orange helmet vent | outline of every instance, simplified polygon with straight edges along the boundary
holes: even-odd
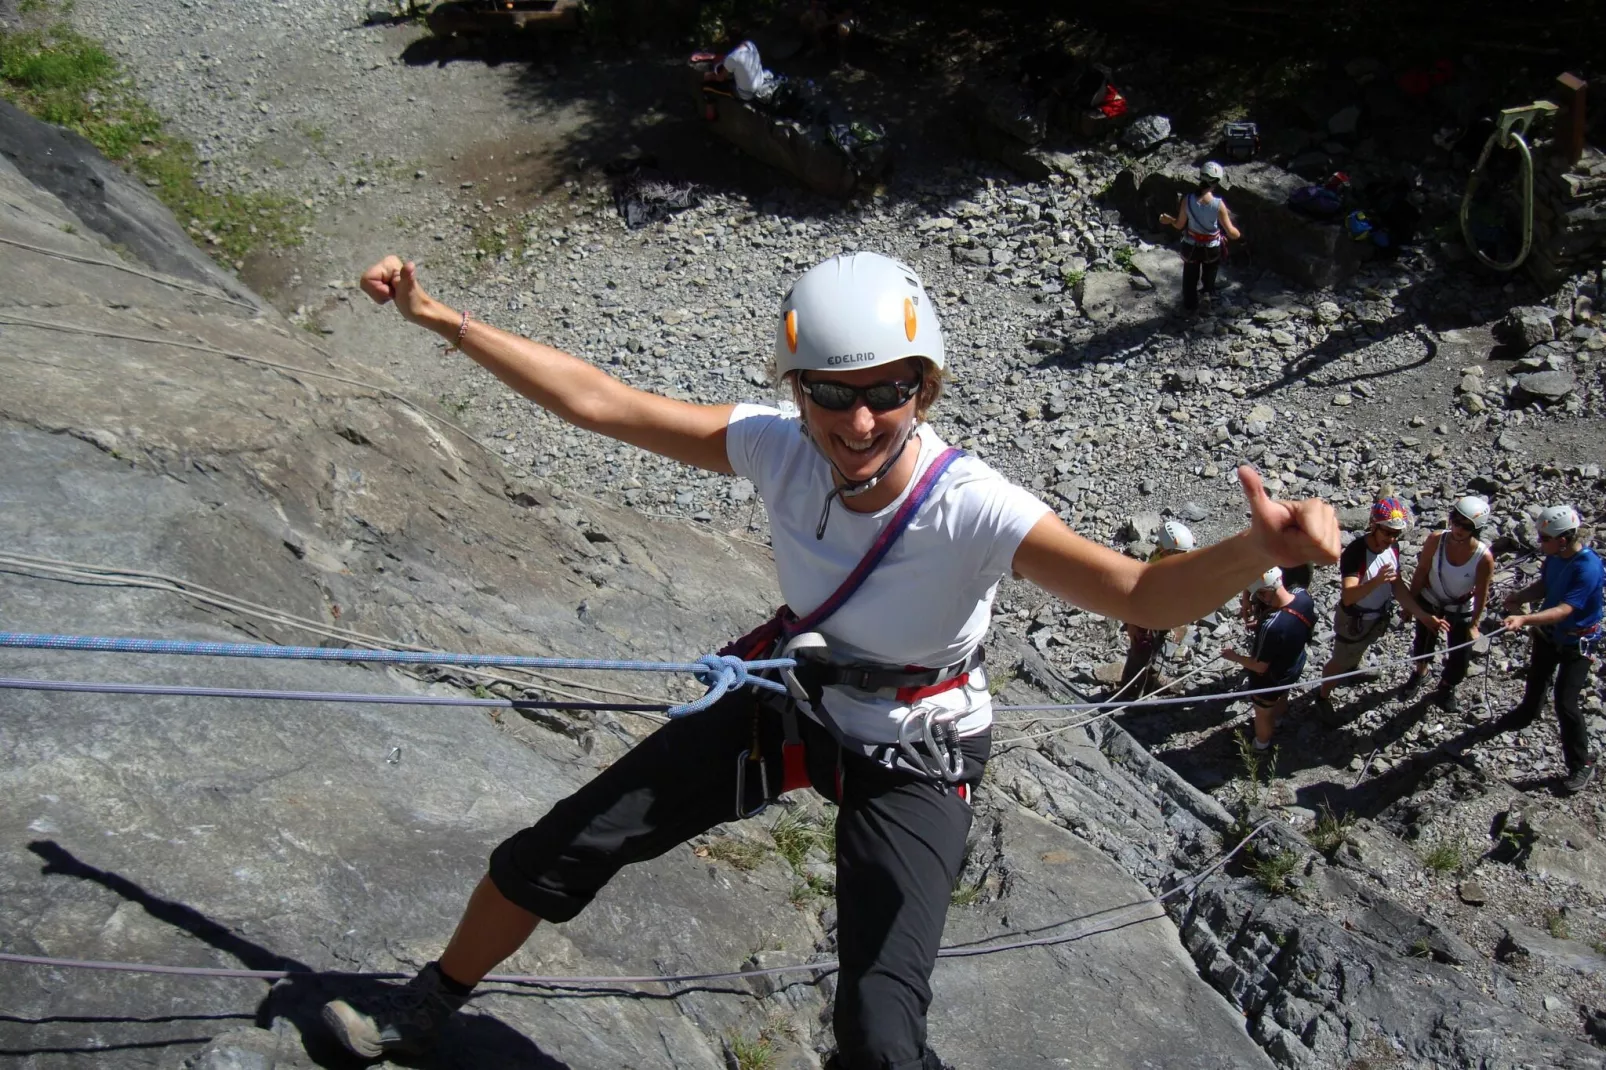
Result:
[[[797,352],[797,316],[795,310],[788,310],[785,314],[785,336],[789,351],[793,353]]]
[[[906,297],[904,301],[904,324],[906,336],[909,341],[914,341],[917,331],[917,319],[914,302],[911,298]]]

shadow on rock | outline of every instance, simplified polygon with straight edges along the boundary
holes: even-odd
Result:
[[[6,1017],[6,1021],[26,1025],[68,1021],[98,1024],[252,1018],[257,1029],[272,1030],[275,1020],[286,1019],[298,1030],[308,1058],[317,1066],[344,1069],[368,1064],[350,1054],[327,1034],[319,1014],[324,1003],[333,998],[360,998],[385,984],[369,978],[317,972],[314,967],[257,944],[183,903],[157,896],[122,875],[91,866],[54,841],[30,841],[27,849],[43,860],[42,875],[69,877],[95,883],[143,909],[149,916],[182,931],[235,958],[245,969],[288,972],[293,975],[275,983],[251,1015],[176,1015],[157,1018],[62,1016],[34,1019]],[[536,1070],[568,1070],[567,1064],[550,1056],[515,1029],[486,1014],[463,1013],[448,1023],[437,1052],[398,1065],[426,1067],[529,1068]],[[130,1046],[157,1047],[204,1043],[211,1037],[182,1037]],[[54,1046],[7,1054],[39,1054],[63,1050]],[[85,1050],[106,1051],[119,1046],[114,1042]]]

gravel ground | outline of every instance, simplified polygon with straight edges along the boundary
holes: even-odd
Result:
[[[1537,506],[1566,499],[1597,524],[1606,514],[1606,395],[1598,281],[1580,277],[1552,295],[1473,276],[1438,242],[1365,270],[1340,291],[1307,293],[1240,262],[1226,269],[1227,287],[1205,315],[1186,319],[1169,309],[1164,271],[1127,275],[1171,256],[1097,200],[1120,166],[1099,151],[1078,153],[1068,175],[1026,184],[991,166],[928,151],[877,195],[841,206],[796,193],[734,157],[656,91],[674,76],[674,56],[555,55],[532,64],[420,63],[419,27],[364,24],[365,3],[322,0],[237,4],[158,0],[78,0],[72,19],[121,55],[152,102],[199,148],[211,184],[292,194],[312,213],[304,247],[242,265],[242,275],[335,351],[376,363],[495,443],[514,470],[658,513],[763,539],[752,488],[583,435],[512,397],[488,376],[360,298],[352,282],[363,266],[390,250],[418,259],[426,287],[487,320],[582,354],[641,387],[707,401],[765,398],[770,312],[796,273],[841,249],[880,249],[913,263],[940,304],[956,382],[933,418],[940,432],[1037,491],[1087,536],[1143,553],[1163,516],[1182,516],[1206,541],[1236,530],[1244,517],[1232,469],[1246,459],[1268,474],[1275,493],[1327,497],[1356,529],[1374,492],[1388,484],[1433,525],[1470,485],[1492,496],[1504,575],[1533,547]],[[1469,723],[1506,710],[1520,691],[1521,644],[1505,639],[1475,665],[1464,718],[1398,700],[1389,691],[1404,669],[1387,667],[1379,684],[1351,689],[1348,724],[1321,725],[1296,701],[1265,802],[1309,828],[1322,801],[1363,816],[1346,846],[1378,885],[1496,958],[1511,919],[1584,942],[1606,939],[1606,877],[1571,881],[1501,855],[1496,822],[1565,817],[1596,838],[1606,817],[1601,787],[1562,803],[1542,791],[1561,759],[1549,719],[1516,737],[1464,738]],[[1235,745],[1246,708],[1127,713],[1131,731],[1197,784],[1230,800],[1253,793]],[[1023,585],[1007,584],[997,603],[998,625],[1022,634],[1089,690],[1121,649],[1116,624],[1060,605]],[[610,147],[639,139],[677,146],[686,176],[703,182],[701,205],[638,231],[624,229],[598,165]],[[1578,1007],[1606,1008],[1602,973],[1575,973],[1507,952],[1516,1000],[1538,1017],[1583,1032]],[[1226,614],[1196,627],[1174,653],[1173,674],[1207,664],[1240,630]],[[1464,846],[1464,864],[1446,873],[1424,867],[1420,854],[1439,842]],[[1083,313],[1094,281],[1125,315],[1097,322]],[[1338,589],[1330,571],[1312,586],[1325,615]],[[1381,646],[1385,658],[1403,657],[1409,635],[1398,631]]]

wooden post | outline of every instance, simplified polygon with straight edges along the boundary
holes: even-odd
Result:
[[[1569,168],[1580,160],[1585,147],[1587,82],[1571,73],[1562,73],[1557,80],[1558,103],[1563,110],[1556,127],[1557,134],[1555,142],[1558,155]]]

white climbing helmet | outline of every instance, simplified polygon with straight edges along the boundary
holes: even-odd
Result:
[[[1281,585],[1283,578],[1283,572],[1280,567],[1274,566],[1264,572],[1260,579],[1253,589],[1256,592],[1275,589]]]
[[[1200,173],[1201,179],[1212,183],[1219,183],[1225,180],[1226,175],[1224,167],[1216,161],[1207,161],[1201,166]]]
[[[1195,539],[1189,528],[1178,520],[1172,519],[1165,521],[1160,528],[1157,541],[1160,550],[1168,552],[1187,552],[1195,548]]]
[[[1582,525],[1581,517],[1575,509],[1567,504],[1547,507],[1540,515],[1538,529],[1540,534],[1546,537],[1553,537],[1567,535],[1577,530]]]
[[[1468,521],[1475,529],[1481,527],[1490,514],[1490,504],[1483,496],[1473,495],[1467,495],[1458,499],[1453,506],[1454,513]]]
[[[779,375],[795,371],[853,370],[889,364],[908,357],[925,357],[941,370],[945,361],[944,342],[936,311],[914,270],[899,261],[871,251],[836,255],[805,272],[783,298],[776,330],[774,351]]]

